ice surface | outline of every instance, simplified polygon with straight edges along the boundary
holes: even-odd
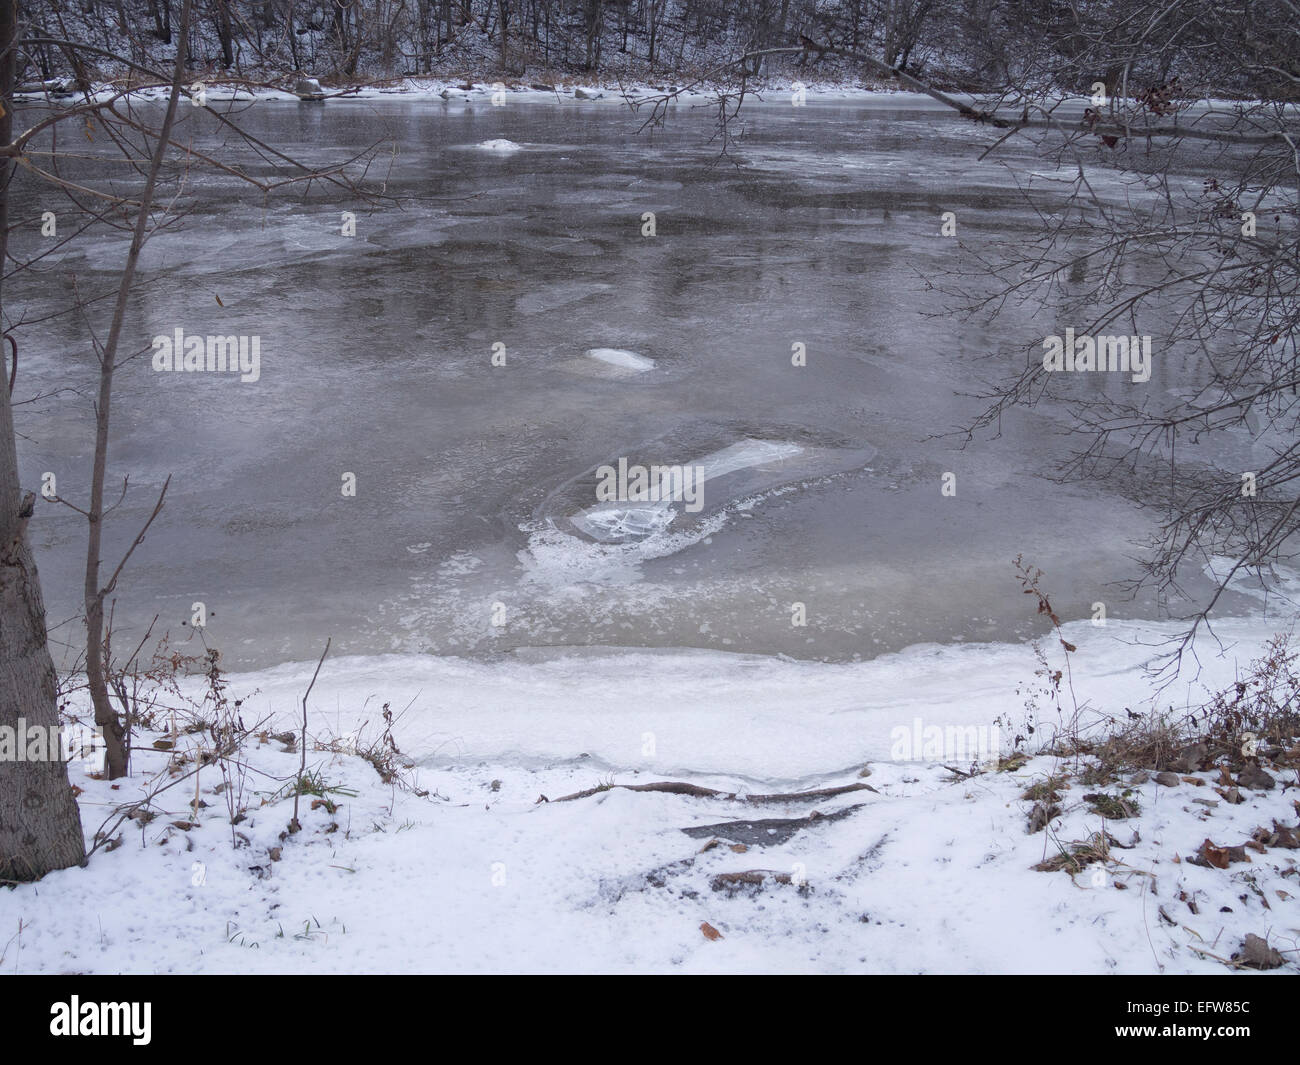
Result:
[[[596,295],[611,291],[615,287],[607,282],[552,282],[538,281],[536,290],[520,297],[515,302],[516,309],[525,314],[537,314],[569,305]]]
[[[231,175],[192,172],[199,207],[145,245],[125,347],[145,352],[155,333],[260,335],[262,380],[246,385],[201,375],[155,375],[144,358],[124,362],[113,423],[112,476],[130,476],[130,491],[106,529],[106,550],[121,556],[171,474],[167,505],[127,568],[114,622],[123,644],[138,640],[154,617],[177,633],[195,598],[219,599],[208,637],[234,667],[313,657],[328,635],[342,654],[410,650],[476,654],[530,643],[705,647],[850,660],[929,640],[1006,638],[1029,629],[1008,562],[1024,551],[1049,573],[1057,612],[1080,617],[1135,570],[1133,544],[1149,521],[1114,485],[1063,487],[1050,479],[1070,410],[1049,400],[1005,423],[1001,435],[960,451],[942,434],[972,415],[995,353],[1044,329],[1015,309],[996,331],[946,311],[927,279],[953,269],[952,244],[936,237],[940,209],[981,220],[963,241],[1031,239],[1037,222],[1005,180],[1004,159],[979,161],[972,134],[958,119],[904,94],[746,109],[748,165],[718,166],[712,111],[685,106],[653,137],[615,99],[492,108],[476,89],[474,110],[376,94],[313,108],[263,99],[240,116],[250,132],[309,164],[332,165],[391,133],[400,149],[383,170],[394,201],[355,211],[356,236],[341,233],[340,204],[258,197]],[[93,441],[92,415],[79,397],[95,386],[84,321],[60,313],[68,291],[31,272],[18,274],[6,299],[29,323],[16,390],[22,483],[33,487],[51,469],[74,491]],[[570,520],[598,502],[584,471],[620,454],[649,465],[712,458],[703,513],[626,506],[583,531]],[[50,618],[73,618],[83,597],[84,528],[75,512],[40,503],[38,558]],[[81,235],[46,262],[96,291],[113,285],[126,251],[121,234]],[[797,443],[803,453],[755,467],[724,452],[742,439]],[[186,110],[183,136],[216,151],[225,135],[210,116]],[[817,624],[796,630],[776,604],[814,599]],[[50,251],[35,226],[16,229],[12,251],[23,258]],[[34,182],[16,182],[14,217],[40,217]],[[601,346],[653,360],[644,372],[584,354]],[[511,602],[510,625],[491,629],[483,603]],[[341,470],[359,472],[362,494],[342,500],[336,484]],[[67,390],[38,406],[21,402],[54,381]],[[101,165],[79,156],[65,177],[94,177]],[[1134,616],[1159,616],[1151,596],[1122,606]],[[659,211],[659,236],[639,236],[645,210]],[[512,156],[477,147],[501,139],[523,147]],[[943,472],[956,472],[958,495],[939,493]],[[791,365],[794,341],[807,344],[807,365]],[[490,362],[496,342],[508,350],[505,367]],[[481,559],[468,573],[449,561]]]

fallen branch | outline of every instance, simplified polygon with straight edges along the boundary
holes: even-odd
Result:
[[[716,798],[754,803],[769,803],[799,801],[813,801],[848,793],[866,790],[878,794],[877,790],[867,784],[859,783],[804,792],[749,795],[725,792],[679,781],[664,781],[652,783],[628,785],[624,784],[601,785],[552,800],[540,795],[537,802],[563,802],[585,798],[616,788],[641,792],[659,792],[705,798]]]
[[[562,802],[580,799],[617,788],[644,792],[648,791],[687,795],[694,797],[712,797],[730,799],[736,795],[683,782],[666,781],[637,785],[616,784],[599,786],[550,800],[545,796],[539,796],[538,802]]]
[[[796,793],[780,793],[742,796],[743,800],[752,803],[771,803],[797,801],[812,801],[865,790],[877,794],[877,789],[865,783],[858,782],[852,784]]]

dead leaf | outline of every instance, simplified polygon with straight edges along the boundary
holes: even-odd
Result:
[[[1216,846],[1207,838],[1202,844],[1198,851],[1198,855],[1203,861],[1216,868],[1227,869],[1230,862],[1228,849]]]
[[[1279,968],[1285,964],[1285,960],[1279,951],[1269,945],[1266,940],[1253,934],[1248,934],[1243,942],[1240,952],[1233,958],[1240,958],[1240,964],[1246,967],[1263,970]]]

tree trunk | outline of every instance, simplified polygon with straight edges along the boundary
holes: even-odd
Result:
[[[510,11],[509,0],[498,0],[500,28],[500,61],[502,74],[508,73],[508,36]]]
[[[225,0],[216,0],[213,11],[213,19],[219,42],[221,48],[223,68],[228,70],[234,63],[233,48],[233,33],[229,9]]]
[[[39,578],[26,538],[27,519],[20,496],[15,439],[7,380],[0,384],[0,728],[39,727],[57,734],[56,674],[48,648]],[[33,881],[55,870],[84,863],[84,840],[78,811],[59,744],[45,761],[0,760],[0,881]],[[11,103],[14,74],[16,0],[0,0],[0,94],[5,110],[0,119],[0,142],[12,141]],[[0,169],[0,261],[4,260],[8,221],[7,201],[13,167],[7,161]]]

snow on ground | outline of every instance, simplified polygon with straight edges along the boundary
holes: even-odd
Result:
[[[391,96],[427,100],[442,107],[476,102],[491,106],[507,106],[512,103],[569,101],[577,106],[627,107],[631,101],[645,104],[662,98],[674,88],[640,81],[608,86],[602,90],[562,83],[550,88],[478,81],[466,90],[458,82],[431,78],[409,78],[385,85],[325,89],[327,106]],[[879,100],[883,106],[947,110],[946,106],[925,94],[889,88],[861,86],[849,83],[799,81],[806,96],[866,103]],[[251,102],[301,103],[293,92],[260,86],[226,85],[216,82],[203,86],[201,103],[211,106],[245,106]],[[789,103],[793,83],[775,79],[768,87],[750,89],[752,99]],[[716,100],[716,91],[704,85],[677,90],[673,98],[687,106]],[[167,89],[147,88],[125,94],[129,98],[145,100],[166,100]],[[18,94],[25,101],[51,100],[71,105],[81,94],[50,97],[43,93]],[[91,99],[106,100],[121,93],[121,89],[107,83],[95,86],[90,93]],[[1080,98],[1080,110],[1088,101]],[[971,99],[958,93],[954,98]]]
[[[1219,799],[1215,773],[1185,774],[1205,784],[1128,783],[1140,816],[1106,823],[1122,865],[1048,874],[1031,867],[1103,826],[1074,783],[1047,833],[1027,834],[1025,788],[1063,767],[1044,755],[1015,770],[959,779],[906,743],[930,726],[948,729],[1017,720],[1036,665],[1031,648],[1017,645],[924,646],[864,663],[837,665],[699,651],[520,652],[494,662],[411,656],[327,660],[310,698],[309,735],[322,743],[361,730],[360,746],[373,739],[384,702],[399,716],[394,732],[423,796],[386,784],[356,755],[309,749],[307,765],[326,793],[302,798],[302,832],[286,835],[293,800],[282,797],[301,757],[270,736],[247,751],[246,817],[234,849],[219,770],[206,766],[197,779],[202,805],[190,828],[193,779],[159,795],[149,824],[128,821],[115,850],[0,896],[0,971],[7,972],[1036,972],[1222,972],[1228,959],[1249,932],[1264,936],[1297,969],[1297,851],[1267,847],[1222,870],[1188,863],[1204,841],[1237,847],[1258,828],[1297,821],[1295,768],[1282,772],[1273,791],[1243,790],[1238,806]],[[1142,710],[1143,666],[1169,628],[1114,623],[1069,625],[1076,691],[1099,711]],[[314,662],[228,678],[245,723],[275,732],[294,729]],[[1232,680],[1277,626],[1243,619],[1219,624],[1226,651],[1202,644],[1202,676],[1165,690],[1160,703],[1181,706]],[[144,738],[133,777],[115,784],[77,777],[88,839],[115,804],[133,801],[170,756]],[[677,779],[725,793],[711,798],[603,787]],[[869,784],[824,798],[750,802],[745,796]],[[757,870],[772,871],[758,885],[715,878]]]
[[[643,115],[656,101],[666,101],[669,107],[716,106],[717,86],[706,83],[682,85],[623,78],[598,87],[562,80],[551,86],[485,80],[472,82],[428,76],[408,77],[379,84],[326,87],[326,103],[336,105],[395,96],[447,106],[509,106],[517,103],[566,102],[578,107],[637,107]],[[789,105],[798,94],[799,99],[882,108],[949,112],[951,107],[927,94],[878,83],[866,84],[855,78],[819,78],[779,76],[747,83],[747,100]],[[300,104],[298,96],[286,90],[213,81],[202,86],[201,104],[222,109],[262,102]],[[1242,106],[1256,106],[1259,102],[1206,97],[1188,101],[1181,113],[1186,120],[1218,114],[1231,117]],[[1053,113],[1069,117],[1079,117],[1091,102],[1089,97],[1062,94]],[[81,94],[19,93],[18,100],[73,104]],[[96,83],[89,94],[92,99],[105,100],[121,94],[121,88],[110,83]],[[165,100],[169,91],[155,87],[125,93],[126,99]],[[971,94],[953,90],[945,93],[950,98],[969,105],[978,98]],[[1284,105],[1289,110],[1300,109],[1300,105]]]

